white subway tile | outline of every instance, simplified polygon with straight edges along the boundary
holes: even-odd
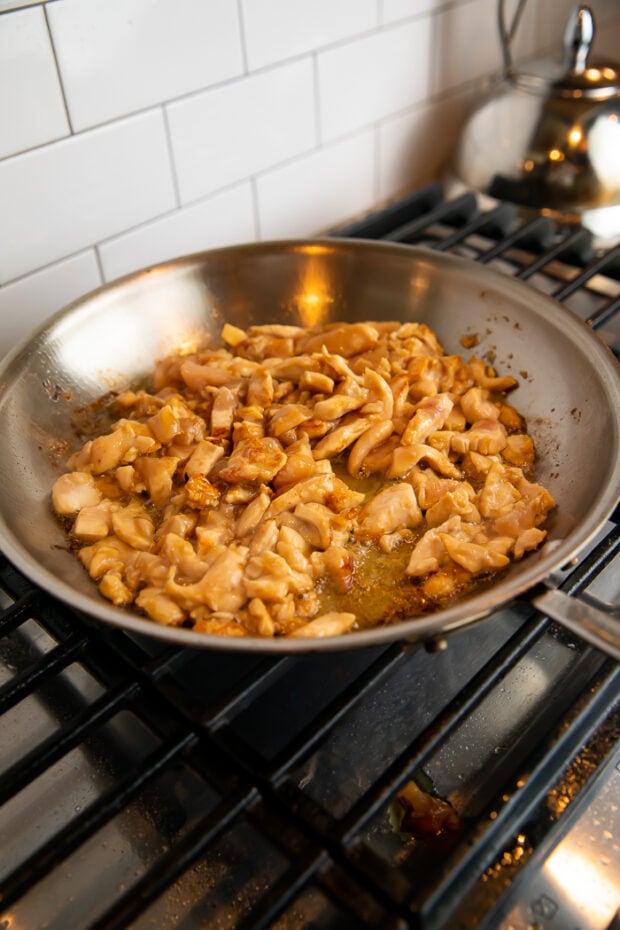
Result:
[[[101,284],[99,271],[94,251],[90,250],[62,261],[0,288],[0,356],[4,355],[56,311]]]
[[[376,0],[272,0],[242,0],[244,31],[249,68],[253,70],[324,46],[374,28],[377,23],[377,13]]]
[[[318,55],[322,140],[329,140],[370,124],[426,98],[429,91],[431,59],[431,33],[430,18],[423,18],[385,30]]]
[[[242,70],[242,56],[237,4],[228,0],[58,0],[47,8],[72,122],[75,129],[82,129],[194,91],[240,74]]]
[[[406,190],[412,190],[434,179],[439,179],[445,174],[461,130],[462,123],[469,108],[468,95],[460,94],[443,98],[385,122],[379,129],[379,201],[385,201]]]
[[[69,130],[51,45],[43,11],[39,7],[17,11],[0,17],[0,157],[4,157],[32,147],[52,141],[68,134]]]
[[[29,7],[42,4],[46,0],[0,0],[0,13],[2,12],[14,10],[21,8]]]
[[[429,12],[433,12],[451,1],[449,0],[380,0],[382,22],[387,23]]]
[[[184,203],[215,191],[307,150],[316,144],[315,110],[312,65],[310,59],[302,59],[174,103],[167,108],[173,151],[181,197]]]
[[[0,284],[93,244],[105,238],[170,210],[176,205],[162,115],[161,111],[152,111],[0,162],[0,202],[3,206],[0,227]]]
[[[496,25],[494,0],[470,0],[465,3],[445,10],[432,17],[433,33],[430,40],[432,44],[434,63],[433,93],[438,94],[498,71],[501,65],[501,55]]]
[[[262,239],[318,235],[338,224],[342,224],[373,205],[376,200],[374,182],[375,173],[374,132],[367,131],[349,139],[319,150],[290,164],[266,173],[257,180],[259,219]]]
[[[101,245],[99,251],[105,278],[109,281],[126,273],[182,255],[207,249],[256,239],[256,234],[251,187],[246,181],[241,185],[120,236]]]

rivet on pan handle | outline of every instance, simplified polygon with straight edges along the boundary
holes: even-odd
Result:
[[[620,608],[605,604],[597,599],[587,596],[576,597],[568,595],[557,589],[549,589],[531,598],[531,603],[539,610],[613,658],[620,662]]]

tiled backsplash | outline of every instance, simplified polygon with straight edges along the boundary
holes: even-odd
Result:
[[[55,310],[81,294],[129,271],[184,253],[247,240],[318,234],[441,174],[475,91],[501,64],[496,24],[496,0],[38,0],[0,0],[0,355]],[[515,49],[520,57],[557,47],[565,20],[576,0],[528,0]],[[618,0],[591,0],[598,26],[596,49],[614,58],[618,44]]]

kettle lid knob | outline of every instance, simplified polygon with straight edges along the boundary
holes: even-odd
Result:
[[[574,11],[568,19],[564,36],[564,43],[565,59],[573,75],[583,74],[587,66],[587,59],[594,36],[595,29],[593,12],[587,4],[580,4]]]

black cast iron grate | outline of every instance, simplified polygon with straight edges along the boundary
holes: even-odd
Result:
[[[563,831],[563,818],[591,792],[619,737],[620,672],[616,664],[525,605],[510,607],[488,621],[452,635],[445,651],[389,646],[343,654],[275,658],[196,653],[133,638],[93,622],[43,594],[5,560],[0,560],[0,927],[98,928],[146,927],[221,928],[470,928],[500,905],[505,889],[537,852]],[[461,253],[525,278],[570,303],[614,343],[620,303],[620,249],[600,253],[583,230],[561,231],[543,217],[525,223],[505,204],[484,212],[471,195],[446,201],[439,185],[432,185],[338,233],[424,244]],[[421,840],[398,832],[393,821],[394,800],[411,780],[451,802],[460,817],[454,832],[437,840]],[[605,592],[618,574],[620,531],[612,519],[589,554],[565,576],[564,590]]]

